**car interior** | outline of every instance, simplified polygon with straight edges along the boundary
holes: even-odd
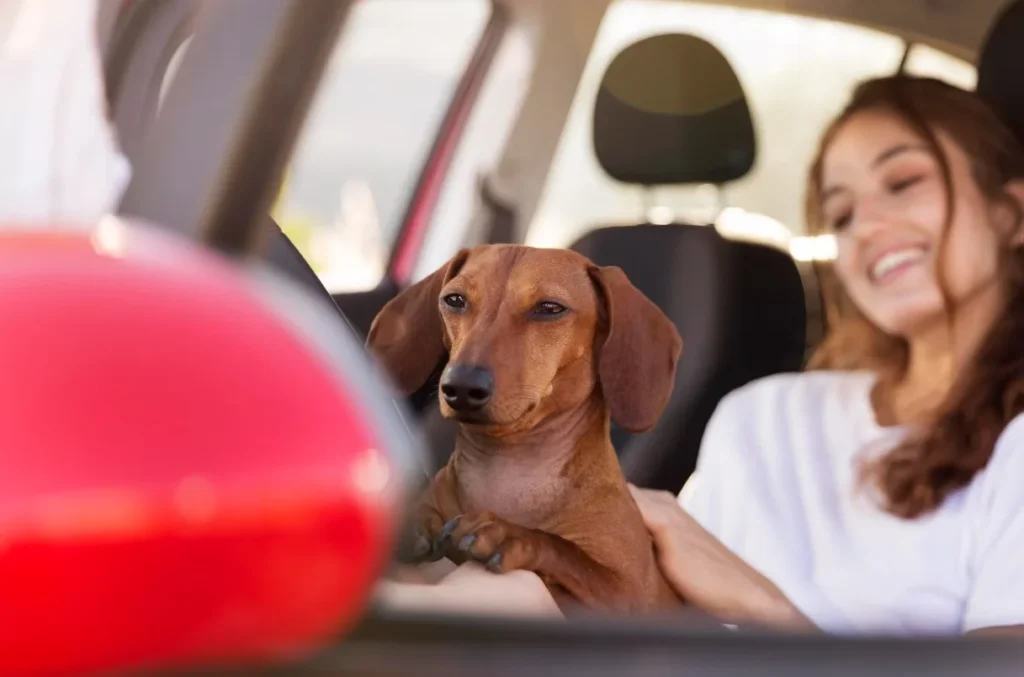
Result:
[[[755,165],[765,165],[765,132],[727,55],[697,33],[663,32],[631,41],[605,65],[587,58],[603,23],[614,21],[625,3],[562,1],[542,6],[525,2],[495,2],[435,129],[436,134],[404,208],[387,272],[370,288],[331,294],[301,251],[269,213],[271,233],[264,253],[275,266],[338,307],[340,315],[363,335],[380,307],[414,277],[422,276],[462,245],[490,241],[527,241],[530,207],[536,212],[564,128],[585,68],[603,67],[597,90],[589,104],[590,153],[603,173],[620,188],[633,188],[638,198],[634,217],[607,224],[589,223],[582,233],[561,243],[605,265],[618,265],[675,321],[686,343],[672,401],[655,429],[639,436],[615,429],[612,437],[628,478],[639,485],[678,491],[693,472],[704,427],[721,396],[760,376],[800,369],[825,327],[813,261],[797,260],[786,245],[758,233],[737,235],[714,225],[732,187],[750,178]],[[228,136],[227,82],[235,81],[249,55],[226,48],[192,47],[181,55],[201,3],[190,0],[155,2],[127,2],[107,29],[106,66],[112,114],[127,152],[137,166],[153,161],[176,176],[151,183],[134,181],[125,196],[121,211],[186,230],[199,220],[184,210],[182,166],[212,168],[196,154],[215,152]],[[923,5],[895,12],[882,3],[846,4],[813,1],[814,11],[786,6],[786,10],[887,30],[907,41],[897,68],[905,68],[914,45],[931,44],[961,58],[979,54],[978,88],[1013,113],[1016,106],[1011,49],[1015,15],[1008,10],[989,40],[982,41],[1000,3],[970,6],[952,2],[940,10]],[[488,96],[508,104],[509,92],[487,93],[488,75],[516,39],[526,37],[534,64],[527,77],[520,77],[519,108],[506,123],[506,143],[492,152],[493,166],[477,165],[470,181],[458,175],[459,145],[476,116],[487,115]],[[435,403],[436,377],[409,401],[429,441],[428,470],[442,466],[452,446],[454,426],[440,418]],[[689,187],[711,189],[717,209],[703,215],[680,209],[658,214],[658,195]],[[466,224],[441,223],[434,213],[453,190],[465,203]],[[559,34],[571,26],[573,57],[550,69]],[[166,73],[175,58],[181,63],[173,78],[183,86],[164,99]],[[201,187],[213,174],[191,171],[191,181]],[[221,116],[210,115],[209,102],[216,92]],[[183,143],[170,126],[179,127],[189,140]],[[772,3],[753,3],[773,12]],[[447,235],[461,225],[461,237]]]
[[[618,265],[675,323],[686,343],[671,402],[654,430],[639,435],[613,429],[613,441],[629,481],[678,493],[695,470],[703,430],[721,397],[761,376],[801,370],[825,329],[816,271],[829,263],[828,243],[805,234],[790,212],[779,237],[780,216],[748,217],[764,210],[741,199],[764,183],[765,200],[776,198],[770,174],[782,171],[799,184],[805,156],[774,161],[765,153],[780,146],[758,116],[765,106],[737,58],[703,31],[671,26],[649,31],[639,18],[604,58],[594,57],[604,35],[647,12],[736,12],[720,16],[811,20],[821,31],[846,27],[892,42],[895,64],[879,59],[870,72],[910,71],[917,54],[933,55],[937,77],[968,74],[1024,139],[1024,0],[857,0],[754,0],[710,2],[671,0],[450,0],[478,14],[444,87],[434,98],[424,139],[408,158],[383,248],[326,222],[302,231],[294,206],[326,184],[328,212],[339,199],[349,222],[382,229],[373,191],[340,190],[338,176],[378,173],[373,149],[406,109],[368,110],[364,117],[385,120],[343,142],[313,131],[342,125],[339,107],[357,108],[389,88],[377,86],[364,102],[344,67],[363,26],[378,27],[363,40],[380,50],[412,43],[410,29],[381,8],[389,0],[364,0],[351,10],[322,82],[272,83],[262,66],[287,3],[259,2],[249,8],[194,0],[102,0],[101,26],[110,111],[135,172],[119,211],[215,243],[222,251],[256,249],[273,266],[331,306],[354,333],[364,337],[376,312],[403,288],[443,264],[460,247],[485,242],[520,242],[569,247],[603,265]],[[666,670],[748,671],[750,658],[730,650],[735,634],[691,621],[631,624],[600,620],[568,628],[540,623],[372,613],[356,633],[305,668],[303,674],[385,674],[412,672],[421,660],[455,675],[483,669],[508,675],[569,666],[600,674],[660,674]],[[856,648],[836,637],[814,641],[753,631],[746,636],[764,674],[842,674],[987,674],[1023,658],[1018,647],[994,643],[867,640]],[[563,157],[580,149],[618,199],[615,213],[579,216],[578,223],[551,237],[542,229],[565,215],[549,206],[576,171]],[[423,464],[427,474],[446,462],[455,429],[436,412],[436,379],[402,405],[424,435]],[[380,271],[349,287],[315,259],[317,246],[377,252]],[[338,38],[325,32],[295,41],[280,74]],[[274,172],[237,166],[243,156],[290,167],[284,187],[273,185]],[[348,147],[359,150],[343,169],[312,171]],[[797,213],[801,196],[790,191],[786,209]],[[210,210],[210,194],[220,194],[221,211]],[[744,213],[734,228],[722,217]]]
[[[804,361],[806,327],[805,292],[797,266],[788,253],[766,244],[727,239],[707,223],[676,222],[664,224],[641,223],[595,227],[569,246],[599,264],[620,266],[640,289],[670,316],[685,340],[685,358],[681,363],[671,401],[654,430],[635,436],[613,427],[613,440],[628,478],[639,485],[678,492],[694,469],[704,427],[721,396],[760,376],[800,369]],[[624,49],[608,67],[593,108],[593,145],[599,164],[611,178],[644,189],[682,184],[727,184],[748,174],[755,160],[756,146],[753,124],[742,87],[724,56],[711,43],[690,34],[663,34],[644,39]],[[432,410],[425,415],[433,460],[441,463],[454,441],[454,428]],[[687,76],[693,62],[714,73],[713,80]],[[643,85],[627,91],[632,82]]]

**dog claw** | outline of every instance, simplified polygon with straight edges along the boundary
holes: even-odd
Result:
[[[476,534],[469,534],[460,541],[457,546],[459,550],[466,551],[470,549],[476,540]]]
[[[422,534],[416,534],[414,538],[413,546],[412,550],[415,557],[420,558],[427,556],[432,552],[432,545],[430,540]]]
[[[486,568],[491,571],[495,573],[501,573],[502,557],[502,553],[498,552],[491,557],[486,564]]]
[[[434,551],[438,553],[442,553],[446,550],[446,546],[452,533],[458,525],[461,516],[452,519],[445,524],[435,540],[433,544]]]
[[[458,525],[460,517],[455,517],[444,525],[439,535],[438,540],[443,541],[449,538],[452,533]]]
[[[435,560],[433,546],[430,539],[417,529],[411,534],[406,539],[399,547],[397,555],[399,561],[412,564]]]

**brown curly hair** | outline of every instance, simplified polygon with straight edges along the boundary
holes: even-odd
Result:
[[[1007,305],[1000,320],[991,328],[969,362],[957,376],[943,403],[932,413],[926,425],[917,426],[895,448],[864,468],[864,477],[880,489],[888,512],[910,520],[931,512],[956,491],[966,486],[987,465],[999,436],[1009,421],[1024,410],[1024,250],[1005,240],[1000,271],[1008,288]],[[825,133],[810,173],[807,192],[807,222],[812,232],[826,232],[821,201],[823,156],[842,125],[853,116],[864,111],[884,111],[899,118],[921,138],[938,163],[946,195],[946,220],[936,260],[942,261],[955,200],[949,162],[937,139],[939,129],[963,150],[970,160],[974,180],[984,196],[994,203],[1002,203],[1014,211],[1019,227],[1022,214],[1020,205],[1007,191],[1008,182],[1024,177],[1024,148],[998,114],[975,94],[934,79],[900,75],[866,81],[856,89],[849,103]],[[828,335],[810,361],[809,368],[874,371],[877,375],[877,392],[883,399],[906,374],[910,349],[903,338],[883,333],[856,308],[827,264],[818,266],[827,311]],[[938,278],[951,326],[955,310],[940,268]]]

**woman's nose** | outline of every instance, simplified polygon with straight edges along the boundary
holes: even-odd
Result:
[[[862,241],[872,240],[879,232],[887,227],[890,221],[891,211],[885,208],[877,198],[869,198],[861,201],[856,208],[848,229],[855,238]]]

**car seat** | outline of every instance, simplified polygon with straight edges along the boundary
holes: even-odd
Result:
[[[1019,138],[1024,142],[1024,0],[1016,0],[1009,3],[994,20],[980,52],[977,64],[977,82],[976,91],[998,110]]]
[[[641,222],[634,225],[601,227],[587,233],[570,247],[601,265],[621,266],[633,282],[674,321],[685,342],[672,398],[655,429],[635,436],[613,426],[613,440],[628,479],[638,485],[678,492],[694,469],[704,429],[722,396],[759,377],[803,368],[807,317],[802,276],[789,253],[765,244],[725,239],[712,225],[689,223],[662,225]],[[687,34],[665,34],[646,38],[626,48],[608,65],[593,113],[593,145],[603,171],[616,180],[645,188],[709,183],[720,186],[748,174],[757,156],[754,127],[742,86],[725,57],[707,41]]]

